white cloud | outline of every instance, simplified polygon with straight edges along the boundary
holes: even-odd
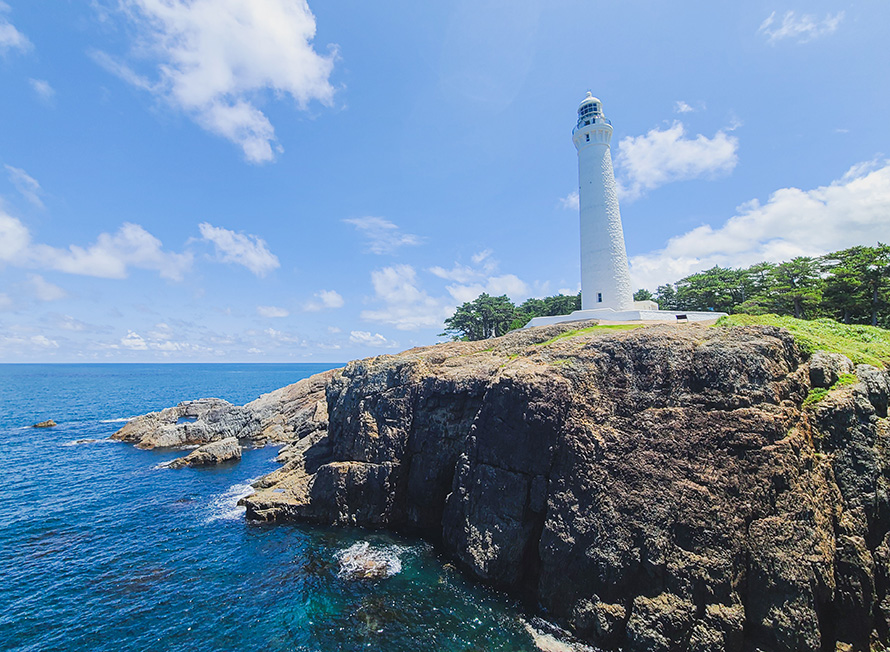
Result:
[[[41,100],[49,103],[55,95],[55,91],[49,83],[49,81],[32,78],[28,80],[32,88]]]
[[[313,99],[330,106],[335,91],[329,80],[336,56],[335,51],[325,56],[318,54],[312,44],[316,30],[315,18],[305,0],[121,0],[120,7],[137,29],[139,38],[132,54],[136,57],[149,58],[156,67],[156,79],[152,80],[136,72],[128,65],[102,52],[93,55],[97,62],[129,83],[150,92],[191,116],[200,126],[239,145],[248,161],[255,163],[271,161],[280,150],[273,126],[257,105],[266,90],[275,96],[290,95],[300,109],[305,109]]]
[[[459,283],[466,283],[478,279],[482,274],[476,269],[456,262],[450,270],[439,266],[430,267],[428,271],[438,277],[446,280],[455,281]]]
[[[8,178],[22,196],[31,203],[41,208],[45,206],[40,198],[41,190],[40,183],[23,170],[9,165],[4,165],[7,172]]]
[[[22,263],[28,258],[28,252],[30,245],[30,234],[27,228],[17,219],[7,214],[0,207],[0,263]]]
[[[674,111],[677,113],[691,113],[696,112],[704,108],[703,103],[697,103],[698,106],[693,106],[686,102],[682,100],[675,101],[675,106]]]
[[[701,178],[710,178],[732,172],[737,162],[738,139],[722,130],[718,131],[712,139],[700,134],[693,138],[687,138],[683,122],[675,121],[672,126],[663,130],[654,128],[645,135],[624,137],[620,142],[615,163],[620,176],[619,191],[623,199],[634,200],[648,191],[671,182]]]
[[[367,239],[367,251],[376,254],[390,254],[396,251],[399,247],[419,245],[424,241],[418,236],[413,234],[402,233],[397,225],[386,219],[368,216],[368,217],[345,219],[344,222],[352,225]]]
[[[763,261],[780,262],[799,256],[814,256],[852,246],[887,241],[890,217],[890,160],[880,163],[865,163],[854,166],[840,179],[828,185],[809,190],[783,188],[773,193],[763,206],[756,199],[739,207],[736,214],[718,228],[704,225],[669,240],[664,249],[634,257],[630,260],[632,277],[637,286],[653,289],[658,285],[675,281],[689,274],[718,265],[733,267],[746,266]]]
[[[61,288],[47,281],[40,275],[34,274],[29,276],[28,283],[36,298],[42,301],[52,301],[61,299],[67,296],[66,292]]]
[[[114,234],[103,233],[98,236],[96,243],[86,248],[71,244],[67,249],[32,243],[29,231],[18,219],[0,211],[0,261],[18,266],[51,269],[68,273],[106,278],[126,278],[130,267],[157,271],[161,277],[179,281],[192,264],[191,253],[175,253],[162,250],[162,242],[136,224],[126,223]]]
[[[269,337],[275,344],[296,344],[305,345],[305,340],[299,336],[277,330],[276,329],[268,328],[262,332]]]
[[[493,249],[486,249],[472,255],[471,259],[473,263],[479,265],[479,264],[492,265],[496,266],[497,262],[492,259],[491,257],[493,253]]]
[[[11,307],[13,303],[11,299],[8,295],[4,293],[0,293],[0,309],[5,309]]]
[[[43,335],[31,336],[30,340],[31,344],[39,348],[48,349],[52,349],[59,348],[58,342],[50,339]]]
[[[0,55],[5,54],[7,51],[15,49],[23,52],[29,50],[32,46],[31,42],[8,21],[2,14],[8,12],[10,9],[6,3],[0,1]]]
[[[322,290],[314,294],[317,300],[308,302],[304,306],[304,310],[311,312],[315,312],[325,309],[334,309],[342,307],[345,303],[343,297],[337,292],[333,290]]]
[[[131,330],[128,330],[128,334],[120,340],[120,346],[127,349],[134,350],[148,350],[148,345],[144,338],[137,333]]]
[[[351,331],[349,341],[354,344],[365,346],[383,348],[396,348],[399,346],[398,342],[390,340],[379,333],[373,334],[367,331]]]
[[[242,265],[259,277],[265,276],[269,272],[280,266],[278,258],[270,252],[264,240],[255,235],[239,233],[220,227],[215,227],[206,222],[200,224],[199,228],[203,239],[214,244],[217,256],[221,261]]]
[[[560,204],[563,209],[577,211],[579,210],[579,191],[577,190],[571,192],[565,197],[559,199]]]
[[[780,24],[776,24],[776,12],[774,11],[763,21],[757,32],[764,34],[769,42],[773,44],[780,40],[787,39],[794,39],[799,43],[804,43],[834,33],[845,16],[843,10],[833,15],[829,13],[821,20],[812,15],[796,15],[794,11],[787,11],[784,15]]]
[[[448,301],[431,297],[417,286],[416,270],[408,265],[398,265],[373,271],[371,275],[376,298],[384,303],[384,309],[362,311],[361,315],[363,319],[391,324],[400,330],[413,330],[421,328],[441,326],[443,320],[452,314],[453,306]]]
[[[102,233],[98,237],[96,243],[86,248],[71,244],[67,251],[45,245],[34,245],[33,250],[33,259],[42,263],[53,269],[69,273],[107,278],[126,278],[130,267],[157,271],[161,277],[173,280],[181,280],[185,271],[191,267],[192,254],[167,252],[163,250],[161,241],[137,224],[124,223],[115,234]]]
[[[268,318],[284,318],[289,316],[289,311],[285,308],[274,306],[257,306],[256,311],[262,316]]]
[[[150,337],[156,340],[166,341],[171,339],[173,334],[172,329],[168,324],[162,322],[155,325],[154,330],[149,332],[149,337]]]
[[[484,292],[492,296],[506,295],[514,301],[521,301],[529,296],[529,288],[527,284],[513,274],[504,275],[488,278],[485,283],[475,283],[467,285],[449,285],[446,289],[457,302],[462,303],[473,300]]]
[[[487,249],[472,256],[472,260],[478,267],[467,266],[456,262],[452,268],[448,269],[438,266],[428,269],[431,273],[438,277],[455,283],[445,288],[454,300],[460,303],[471,301],[484,292],[494,296],[506,294],[515,301],[528,298],[529,288],[526,283],[513,274],[499,275],[493,275],[499,264],[492,256],[492,250]]]

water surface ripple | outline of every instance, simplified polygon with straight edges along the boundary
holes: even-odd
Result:
[[[275,468],[273,447],[246,452],[240,464],[214,469],[163,470],[158,465],[179,455],[174,451],[143,451],[106,440],[129,416],[163,408],[189,398],[216,396],[239,404],[334,365],[291,364],[287,365],[0,365],[0,478],[5,516],[0,523],[0,649],[20,652],[154,650],[310,651],[355,650],[534,650],[515,605],[502,596],[471,583],[436,557],[430,545],[381,533],[296,526],[269,526],[246,523],[236,500],[248,491],[251,480]],[[341,573],[338,554],[362,541],[398,571],[372,580]],[[29,424],[51,418],[60,424],[53,429],[33,429]]]

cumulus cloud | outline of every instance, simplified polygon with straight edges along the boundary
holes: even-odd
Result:
[[[161,241],[136,224],[126,223],[114,234],[101,233],[95,243],[87,247],[72,244],[66,249],[31,242],[30,232],[19,220],[0,210],[0,262],[25,267],[35,267],[55,270],[73,274],[119,279],[126,278],[130,267],[157,271],[161,277],[179,281],[192,264],[191,253],[176,253],[163,250]]]
[[[274,97],[289,95],[304,110],[314,100],[330,106],[335,90],[329,82],[337,51],[324,55],[317,53],[312,43],[316,30],[315,18],[305,0],[120,0],[120,7],[137,31],[139,41],[131,54],[134,59],[147,58],[157,71],[153,77],[138,73],[126,62],[102,52],[94,53],[94,60],[130,84],[149,92],[189,115],[202,128],[240,145],[248,162],[261,163],[273,160],[277,151],[282,151],[277,141],[273,125],[257,105],[264,92],[271,92]]]
[[[4,2],[0,1],[0,56],[11,50],[28,51],[32,46],[31,42],[20,32],[2,14],[10,12],[10,7]]]
[[[371,347],[382,348],[397,348],[399,345],[397,341],[393,341],[388,339],[379,333],[373,334],[367,331],[351,331],[349,341],[354,344]]]
[[[615,162],[619,175],[619,192],[622,199],[632,200],[640,197],[648,191],[672,182],[700,178],[711,178],[731,172],[737,163],[738,139],[720,129],[712,139],[700,134],[693,138],[687,137],[683,122],[676,121],[666,129],[653,128],[646,135],[625,137],[620,141]]]
[[[4,165],[9,179],[12,184],[23,197],[31,203],[40,208],[44,207],[43,203],[40,197],[41,189],[39,182],[22,169],[8,165]]]
[[[242,265],[259,277],[263,277],[269,272],[280,266],[278,258],[270,252],[264,240],[255,235],[245,234],[219,227],[215,227],[206,222],[199,225],[199,229],[204,240],[213,243],[217,257],[221,261]]]
[[[719,227],[704,225],[670,239],[664,249],[634,257],[630,260],[632,277],[637,286],[653,288],[661,284],[675,281],[691,273],[718,265],[732,267],[746,266],[763,261],[779,262],[798,256],[814,256],[856,245],[887,241],[890,210],[890,161],[857,164],[840,179],[828,185],[809,190],[786,188],[775,191],[764,205],[755,199],[739,207],[736,214]]]
[[[793,39],[800,43],[804,43],[834,33],[846,14],[841,10],[833,15],[829,12],[825,18],[820,20],[815,16],[806,14],[798,15],[793,11],[787,11],[778,23],[775,10],[763,22],[757,31],[767,37],[768,42],[773,44],[784,39]]]
[[[66,292],[61,288],[47,281],[40,275],[34,274],[29,276],[28,284],[36,298],[42,301],[52,301],[61,299],[67,296]]]
[[[412,330],[428,327],[437,327],[451,314],[453,307],[448,301],[432,297],[418,287],[416,270],[408,265],[397,265],[373,271],[371,275],[376,299],[384,304],[383,309],[362,311],[361,315],[363,319],[390,324],[401,330]]]
[[[413,234],[402,233],[397,225],[381,217],[366,217],[345,219],[344,222],[355,226],[357,230],[366,240],[367,251],[376,254],[391,254],[401,247],[419,245],[423,242],[422,238]]]
[[[322,290],[314,294],[315,300],[307,302],[304,306],[304,310],[311,312],[315,312],[325,309],[336,309],[342,307],[345,303],[343,297],[337,292],[333,290]]]
[[[46,102],[50,102],[55,95],[55,91],[49,83],[49,81],[32,78],[28,80],[31,87],[40,99]]]
[[[454,300],[460,303],[473,300],[483,292],[496,296],[507,294],[513,301],[527,299],[530,290],[526,283],[513,274],[493,275],[498,267],[498,261],[492,257],[492,250],[487,249],[472,256],[471,259],[476,266],[463,265],[456,262],[452,268],[448,269],[438,266],[428,269],[431,273],[440,278],[456,282],[445,287],[448,292]]]
[[[569,210],[578,211],[580,206],[579,201],[580,201],[579,192],[580,191],[576,190],[571,192],[565,197],[559,199],[560,204],[563,209]]]
[[[262,316],[268,318],[283,318],[288,317],[290,313],[287,309],[275,306],[257,306],[256,311]]]
[[[148,345],[144,338],[137,333],[129,329],[127,335],[120,340],[120,346],[126,349],[133,350],[148,350]]]

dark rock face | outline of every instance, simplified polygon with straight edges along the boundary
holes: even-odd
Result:
[[[803,360],[788,333],[767,327],[725,329],[696,326],[662,326],[617,333],[595,332],[558,337],[569,325],[525,331],[487,342],[445,344],[352,363],[326,380],[327,424],[292,442],[281,453],[282,468],[256,483],[260,491],[244,500],[250,519],[297,520],[403,529],[429,536],[477,578],[524,596],[581,638],[601,648],[629,650],[807,650],[868,649],[873,642],[890,643],[890,428],[886,417],[888,372],[861,366],[855,369],[859,383],[834,388],[813,408],[800,408],[813,382],[829,387],[853,368],[847,359]]]

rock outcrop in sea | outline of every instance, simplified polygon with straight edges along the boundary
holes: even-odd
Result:
[[[175,469],[189,467],[209,466],[232,462],[241,461],[242,451],[238,439],[234,437],[229,437],[221,440],[214,441],[199,447],[187,455],[176,459],[166,464],[166,468]]]
[[[243,500],[249,519],[384,527],[417,533],[429,538],[478,579],[526,598],[531,606],[598,648],[629,650],[859,650],[890,642],[890,433],[887,416],[890,379],[886,371],[820,352],[807,360],[788,333],[772,327],[656,326],[620,332],[570,330],[576,323],[517,332],[484,342],[442,344],[358,361],[274,392],[242,407],[197,401],[133,420],[115,436],[143,447],[198,444],[233,436],[258,443],[280,442],[282,467],[256,483],[257,492]]]

